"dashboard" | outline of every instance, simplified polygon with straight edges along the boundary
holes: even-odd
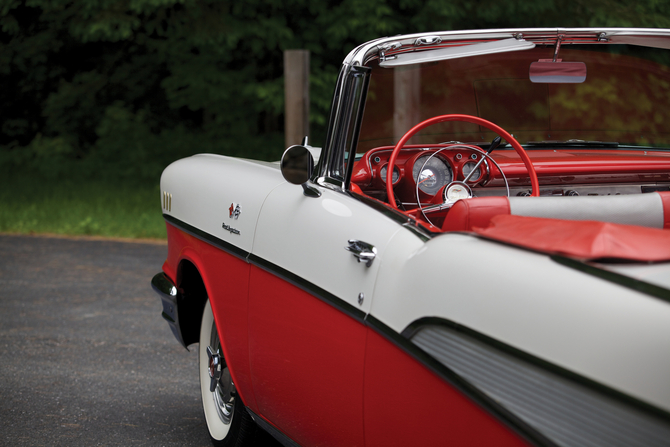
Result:
[[[522,196],[530,194],[530,183],[526,169],[518,155],[512,150],[498,149],[492,153],[491,158],[483,157],[485,146],[460,144],[421,145],[407,145],[399,152],[393,172],[393,183],[396,203],[408,211],[416,207],[419,201],[423,204],[442,203],[444,187],[453,182],[463,182],[477,196],[507,195]],[[667,152],[629,149],[600,150],[567,148],[559,149],[534,149],[527,151],[537,172],[540,185],[540,195],[566,196],[635,194],[670,190],[670,157]],[[389,166],[388,162],[393,150],[392,145],[372,149],[361,156],[354,166],[351,181],[370,197],[387,202],[386,185]]]
[[[492,173],[491,169],[492,163],[483,156],[483,152],[478,146],[464,145],[437,147],[410,146],[401,151],[396,161],[392,179],[397,196],[406,205],[416,205],[417,197],[423,202],[431,202],[448,185],[454,181],[465,182],[472,187],[486,184]],[[361,169],[354,169],[352,180],[368,194],[384,200],[386,196],[385,191],[389,166],[388,162],[392,152],[392,147],[382,147],[367,152],[356,165]]]

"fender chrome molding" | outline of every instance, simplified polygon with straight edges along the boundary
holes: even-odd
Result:
[[[554,261],[560,264],[599,278],[604,280],[609,281],[636,291],[662,300],[670,304],[670,291],[666,288],[642,280],[627,276],[609,269],[605,263],[593,262],[588,263],[578,260],[559,255],[553,255],[549,257]]]
[[[502,423],[527,441],[532,445],[546,447],[558,447],[558,445],[487,395],[478,388],[427,353],[404,335],[407,328],[401,335],[370,314],[365,319],[366,325],[430,370],[448,384],[456,389]]]
[[[324,302],[338,309],[358,321],[362,322],[367,314],[327,291],[277,265],[244,250],[194,227],[178,219],[171,216],[164,216],[167,222],[171,225],[211,245],[248,263],[264,270],[284,280],[305,291]]]
[[[219,248],[234,256],[241,259],[246,260],[250,253],[232,244],[203,231],[185,222],[170,215],[163,214],[165,221],[175,227],[201,240]]]
[[[636,445],[663,446],[670,438],[670,413],[621,392],[533,356],[454,322],[440,318],[429,317],[414,321],[401,334],[447,370],[454,374],[513,413],[525,423],[560,445]]]

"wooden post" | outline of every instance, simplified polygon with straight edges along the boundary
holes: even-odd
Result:
[[[285,143],[286,147],[297,144],[300,144],[305,136],[309,135],[309,62],[310,54],[308,50],[284,50],[285,102]]]
[[[416,67],[410,66],[408,67],[399,67],[394,70],[394,141],[397,142],[407,131],[420,122],[420,105],[421,85],[420,70]]]

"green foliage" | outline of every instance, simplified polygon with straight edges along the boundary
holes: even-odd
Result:
[[[369,39],[400,33],[436,30],[522,26],[641,26],[670,27],[670,3],[659,0],[644,0],[634,3],[621,0],[576,0],[571,2],[510,0],[250,0],[239,2],[223,0],[1,0],[0,5],[0,79],[3,83],[0,142],[0,172],[21,170],[49,178],[91,178],[99,176],[127,180],[156,180],[162,168],[172,160],[198,152],[212,152],[253,158],[278,159],[283,149],[283,49],[304,48],[311,51],[311,103],[312,143],[322,144],[335,80],[343,56],[355,46]]]
[[[25,176],[12,176],[0,179],[0,232],[28,234],[35,233],[46,233],[68,235],[94,235],[110,237],[149,238],[166,238],[165,224],[161,215],[159,187],[157,183],[128,185],[119,182],[64,180],[57,181],[48,179],[37,181]]]

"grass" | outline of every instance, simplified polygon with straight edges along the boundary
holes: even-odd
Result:
[[[161,213],[160,196],[158,180],[152,185],[133,185],[120,182],[112,182],[73,180],[61,181],[49,180],[28,176],[14,176],[0,180],[0,232],[24,234],[54,234],[79,236],[83,235],[110,237],[166,239],[165,225]]]

